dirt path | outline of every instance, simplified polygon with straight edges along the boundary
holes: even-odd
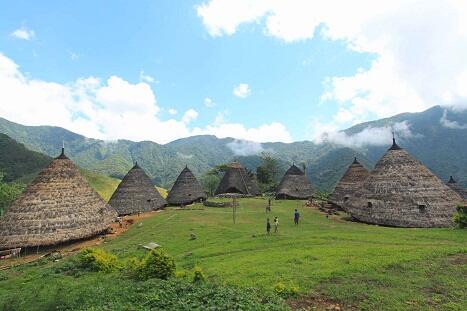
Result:
[[[72,255],[81,250],[82,249],[99,245],[105,240],[112,239],[127,231],[132,225],[140,223],[144,219],[151,217],[163,211],[154,211],[143,213],[139,215],[133,215],[121,217],[121,222],[116,222],[111,224],[112,232],[107,234],[96,236],[90,239],[80,240],[70,243],[41,249],[37,252],[32,249],[28,249],[25,256],[22,252],[21,257],[17,258],[6,259],[0,260],[0,271],[35,261],[53,253],[60,253],[63,257]]]

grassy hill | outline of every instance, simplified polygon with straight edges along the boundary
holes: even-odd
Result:
[[[181,170],[188,164],[198,178],[213,166],[237,159],[247,168],[254,170],[259,162],[259,155],[237,156],[229,146],[233,138],[219,139],[213,136],[196,136],[182,139],[163,145],[148,141],[136,142],[121,140],[110,142],[87,138],[61,128],[45,126],[24,126],[0,118],[0,133],[5,133],[30,149],[52,156],[57,156],[64,140],[67,149],[67,153],[79,166],[97,173],[121,179],[137,160],[146,171],[154,183],[165,188],[170,188]],[[467,187],[467,129],[447,128],[440,123],[445,110],[438,105],[426,111],[418,113],[407,113],[384,119],[359,124],[343,132],[349,135],[360,133],[364,129],[391,125],[397,122],[407,122],[413,135],[409,137],[398,137],[398,143],[426,165],[444,181],[452,174],[462,184]],[[390,144],[379,146],[347,147],[329,143],[317,144],[307,141],[288,143],[267,143],[261,144],[264,150],[273,154],[280,162],[282,173],[293,162],[306,164],[309,178],[317,189],[331,191],[355,155],[366,166],[371,168],[381,156]],[[450,112],[446,115],[450,120],[467,125],[467,112]]]
[[[264,199],[240,199],[236,224],[232,224],[232,209],[206,208],[202,210],[179,210],[170,208],[142,221],[142,225],[135,225],[128,232],[106,243],[102,247],[123,259],[145,254],[139,245],[154,241],[175,257],[178,271],[191,271],[196,264],[204,270],[211,286],[221,286],[218,290],[246,289],[237,299],[245,297],[251,285],[265,295],[271,295],[277,282],[298,286],[302,297],[292,305],[316,304],[320,307],[322,301],[362,310],[467,310],[467,234],[466,230],[440,229],[411,229],[382,227],[344,221],[338,218],[329,219],[315,210],[302,208],[300,203],[292,201],[275,201],[271,213],[266,215],[264,210],[266,203]],[[177,298],[161,289],[173,283],[156,282],[152,283],[134,281],[118,273],[110,274],[83,271],[76,277],[62,267],[69,267],[66,262],[45,261],[0,272],[0,307],[28,306],[36,310],[53,309],[59,302],[63,307],[84,309],[91,306],[96,310],[119,309],[125,310],[134,306],[135,310],[149,310],[152,303],[163,303],[164,299],[182,301],[188,298],[212,302],[209,296],[199,297],[196,290],[178,290]],[[278,216],[280,221],[279,233],[265,236],[265,218]],[[293,226],[293,211],[296,207],[301,211],[300,226]],[[225,308],[224,301],[215,299],[218,309]],[[197,235],[195,240],[190,239],[191,234]]]

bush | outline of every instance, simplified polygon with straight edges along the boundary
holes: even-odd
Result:
[[[291,283],[290,284],[288,287],[283,283],[281,282],[279,282],[275,285],[274,290],[275,294],[285,299],[289,298],[290,297],[295,296],[297,295],[299,291],[299,287]]]
[[[467,205],[460,205],[456,207],[457,211],[457,212],[454,217],[454,220],[458,227],[461,228],[467,228]]]
[[[120,266],[119,262],[116,256],[99,248],[94,249],[85,249],[79,253],[77,257],[80,267],[86,270],[93,271],[97,271],[112,272],[118,270]]]
[[[138,269],[138,277],[144,280],[154,278],[162,279],[166,280],[175,275],[176,268],[174,260],[171,256],[167,254],[160,248],[150,251],[142,261],[140,266]]]
[[[205,279],[205,275],[201,267],[197,266],[194,269],[194,273],[193,282],[196,283],[201,282],[205,282],[206,278]]]

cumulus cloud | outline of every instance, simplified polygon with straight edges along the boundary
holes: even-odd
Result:
[[[440,117],[440,121],[441,125],[447,128],[454,129],[467,129],[467,124],[460,124],[456,121],[452,121],[447,118],[447,109],[445,109],[441,118]]]
[[[211,98],[207,97],[204,100],[204,106],[209,107],[207,108],[212,108],[216,106],[216,104]]]
[[[26,28],[28,27],[23,26],[23,27],[17,29],[10,34],[13,37],[17,39],[24,40],[30,40],[35,38],[35,33],[33,30]]]
[[[350,50],[373,55],[374,59],[368,68],[359,69],[354,75],[338,77],[330,77],[324,81],[325,90],[322,97],[323,102],[330,101],[337,105],[338,111],[333,120],[341,127],[351,125],[362,120],[385,117],[399,113],[420,111],[437,104],[465,109],[467,100],[467,63],[464,58],[467,53],[467,2],[459,0],[392,0],[376,1],[366,0],[344,1],[337,0],[319,1],[298,0],[280,1],[252,0],[210,0],[196,7],[197,13],[211,36],[233,35],[243,23],[262,27],[265,34],[289,43],[310,39],[317,34],[327,40],[338,40],[345,43]]]
[[[240,83],[240,84],[234,87],[233,92],[234,95],[240,98],[244,98],[248,97],[251,93],[251,90],[248,84],[244,83]]]
[[[173,108],[169,108],[171,109],[168,109],[168,113],[171,115],[176,115],[177,114],[177,110]]]
[[[263,147],[261,143],[251,141],[243,140],[235,140],[227,144],[227,148],[228,147],[232,150],[235,155],[242,156],[256,155],[264,151]]]
[[[140,72],[139,78],[141,82],[152,83],[156,83],[157,81],[151,76],[147,74],[142,70]]]
[[[410,129],[410,124],[406,121],[395,123],[394,124],[382,127],[368,127],[357,133],[349,135],[342,131],[336,131],[335,128],[330,128],[326,129],[320,133],[317,133],[313,140],[316,144],[325,143],[331,143],[348,147],[357,147],[357,148],[370,145],[377,146],[391,145],[393,132],[397,138],[405,138],[418,137],[418,134],[413,134]]]
[[[160,143],[165,143],[182,137],[186,137],[198,134],[211,134],[223,137],[231,137],[261,141],[291,141],[290,136],[286,128],[280,123],[266,124],[251,128],[247,128],[242,124],[225,122],[224,118],[219,118],[213,124],[203,127],[192,128],[191,122],[198,118],[198,112],[193,109],[189,109],[183,113],[181,119],[174,119],[162,120],[159,116],[160,108],[157,104],[156,97],[149,84],[144,82],[132,83],[118,76],[112,76],[104,80],[94,77],[81,78],[69,83],[64,84],[39,80],[25,76],[14,61],[0,53],[0,84],[2,88],[0,95],[0,116],[15,122],[27,125],[49,125],[62,127],[89,137],[107,140],[127,139],[136,141],[145,140],[151,140]]]

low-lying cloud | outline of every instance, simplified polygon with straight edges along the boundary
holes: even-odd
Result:
[[[313,140],[316,144],[325,143],[330,143],[348,147],[358,147],[356,148],[367,146],[378,146],[391,145],[393,132],[397,138],[408,138],[421,136],[418,134],[413,134],[410,128],[410,124],[406,121],[405,121],[382,127],[368,127],[355,134],[349,135],[342,131],[334,131],[324,132]]]
[[[240,156],[245,156],[256,155],[260,153],[265,151],[261,143],[251,141],[243,140],[235,140],[227,144],[227,148],[228,147],[232,150],[235,155]]]
[[[467,124],[463,124],[463,125],[460,124],[456,121],[452,121],[447,118],[447,109],[445,109],[443,113],[443,115],[440,120],[441,125],[447,128],[454,129],[467,129]]]

